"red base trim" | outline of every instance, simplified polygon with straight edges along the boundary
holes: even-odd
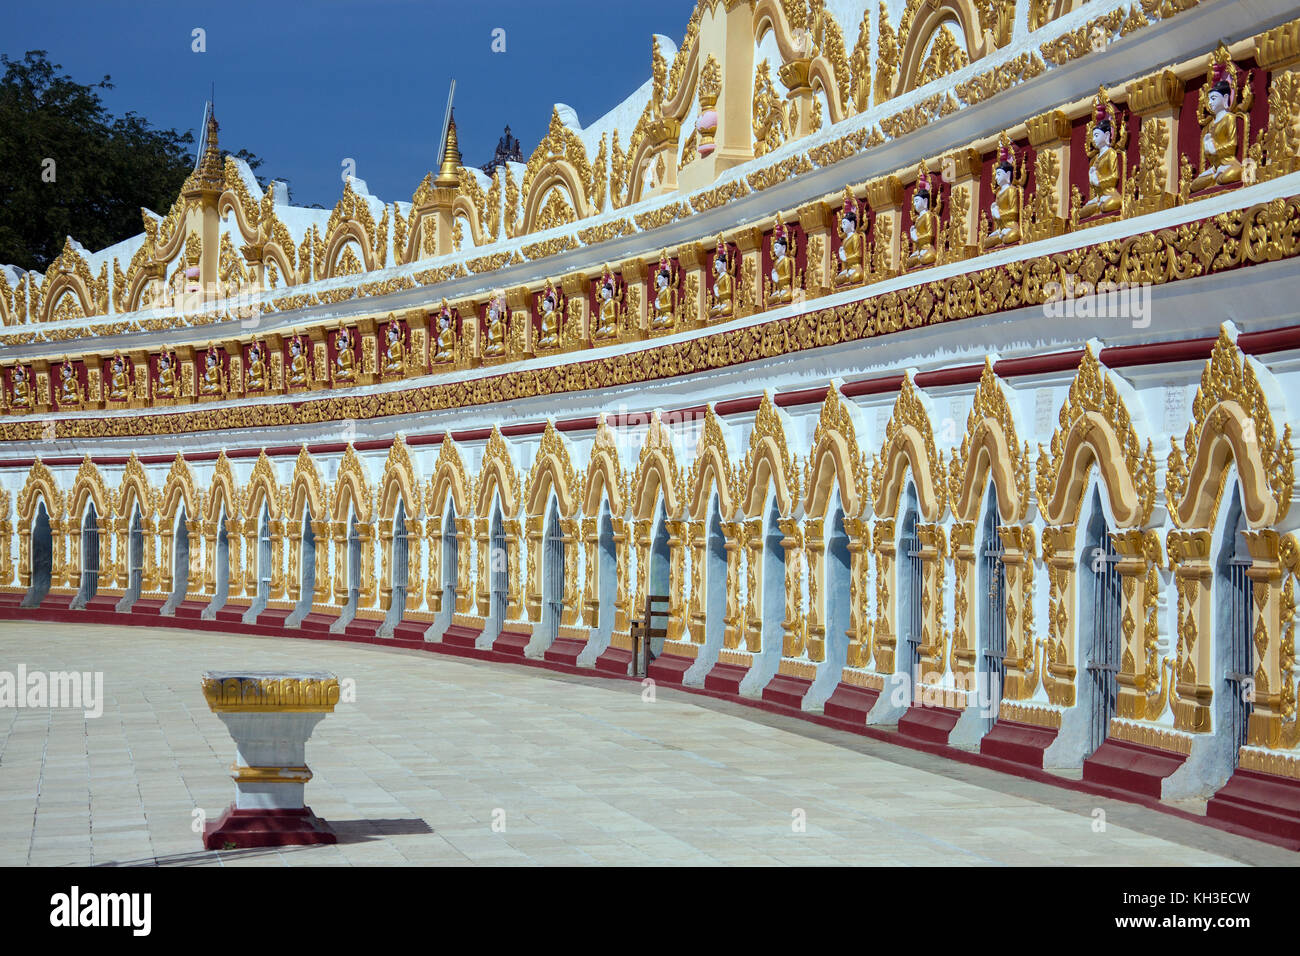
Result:
[[[649,663],[648,676],[657,683],[681,685],[686,671],[696,663],[694,659],[682,656],[664,653]]]
[[[531,640],[531,635],[503,630],[493,643],[492,648],[495,653],[518,657],[525,657],[524,650]]]
[[[401,621],[395,626],[392,639],[397,640],[423,642],[425,633],[429,626],[427,622],[407,621]]]
[[[596,670],[606,673],[619,676],[628,676],[633,657],[632,651],[616,648],[611,646],[601,653],[595,662],[594,666]]]
[[[547,661],[575,666],[578,657],[586,647],[586,642],[570,638],[557,638],[548,649],[544,652],[543,659]]]
[[[824,714],[828,717],[864,726],[869,713],[875,705],[881,691],[840,683],[824,705]]]
[[[739,694],[740,683],[748,672],[748,668],[722,662],[717,662],[705,677],[704,686],[706,690],[729,694]]]
[[[913,705],[906,710],[898,721],[898,732],[902,735],[927,742],[946,745],[951,731],[962,714],[956,709],[934,706],[923,706]]]
[[[999,720],[981,740],[980,753],[997,758],[1025,764],[1037,768],[1042,768],[1044,764],[1044,752],[1056,739],[1059,730],[1007,720]]]
[[[801,709],[802,701],[813,683],[809,680],[789,675],[777,673],[762,691],[762,699],[797,710]]]
[[[84,610],[88,612],[102,612],[115,613],[117,604],[121,599],[120,595],[115,596],[111,595],[98,595],[86,603]]]
[[[478,638],[481,633],[481,628],[476,629],[462,625],[452,624],[444,632],[441,643],[456,648],[473,649]]]
[[[1300,780],[1238,768],[1229,780],[1207,803],[1207,817],[1242,826],[1260,833],[1292,840],[1300,840]]]
[[[1163,780],[1177,770],[1188,759],[1184,755],[1123,741],[1108,739],[1083,763],[1083,781],[1157,799],[1161,797]]]
[[[325,821],[318,817],[307,807],[297,810],[275,810],[237,809],[231,804],[216,821],[205,825],[203,831],[204,848],[210,850],[321,844],[337,844],[337,836]]]
[[[202,612],[207,606],[206,602],[194,601],[184,601],[176,607],[174,613],[175,617],[182,620],[197,620],[201,619]]]

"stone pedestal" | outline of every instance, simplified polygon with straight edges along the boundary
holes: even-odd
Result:
[[[204,826],[203,837],[205,849],[220,849],[331,843],[338,842],[330,827],[304,804],[303,788],[312,775],[305,763],[305,744],[317,724],[332,711],[340,696],[337,677],[325,672],[213,671],[203,674],[202,687],[209,706],[226,725],[237,747],[231,774],[236,786],[236,801],[214,822]]]

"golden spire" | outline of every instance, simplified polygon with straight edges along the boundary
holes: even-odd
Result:
[[[435,185],[440,187],[455,188],[459,185],[459,169],[462,165],[462,159],[459,150],[453,110],[449,120],[446,143],[440,169],[435,181]]]
[[[183,190],[184,194],[200,191],[213,191],[219,193],[225,188],[224,167],[218,141],[218,127],[214,109],[209,111],[204,140],[204,150],[198,166],[188,179]]]

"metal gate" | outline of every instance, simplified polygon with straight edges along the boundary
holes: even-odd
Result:
[[[1246,573],[1251,563],[1249,557],[1235,554],[1227,561],[1228,593],[1228,657],[1223,690],[1225,694],[1227,725],[1224,729],[1231,747],[1231,765],[1235,768],[1238,764],[1240,749],[1248,741],[1248,725],[1253,699],[1253,651],[1251,642],[1253,607],[1253,582]]]
[[[908,695],[909,703],[914,697],[921,680],[920,664],[923,635],[923,575],[921,557],[921,546],[917,529],[917,512],[909,511],[905,517],[898,550],[901,561],[900,571],[905,583],[902,593],[906,600],[902,618],[904,644],[903,648],[909,680]]]
[[[190,548],[187,513],[183,504],[179,508],[173,533],[172,562],[173,585],[168,601],[168,614],[185,599],[187,593],[190,561]]]
[[[83,606],[96,596],[100,564],[100,538],[98,528],[97,514],[92,503],[87,509],[81,532],[81,573],[79,605]]]
[[[348,578],[349,603],[355,604],[359,597],[361,581],[361,546],[359,533],[357,529],[357,521],[355,511],[349,515],[348,546],[348,566],[347,570]]]
[[[271,579],[272,548],[269,524],[270,520],[268,507],[264,505],[259,528],[259,541],[257,571],[257,585],[256,602],[259,607],[264,607],[269,598]]]
[[[31,533],[30,554],[30,586],[21,603],[21,607],[34,607],[39,606],[52,585],[53,551],[52,532],[47,510],[43,499],[38,505]]]
[[[505,618],[508,582],[508,562],[505,539],[500,513],[499,510],[493,514],[488,557],[490,586],[489,593],[489,618],[487,630],[488,634],[494,637],[499,634]]]
[[[230,563],[229,558],[229,543],[227,525],[227,517],[223,506],[218,519],[216,548],[215,589],[214,609],[219,609],[225,602],[228,596]]]
[[[1006,638],[1006,624],[1005,601],[1006,584],[1003,546],[998,531],[998,507],[996,494],[991,494],[983,533],[984,547],[981,555],[984,577],[987,583],[985,634],[981,671],[984,685],[980,690],[987,705],[986,728],[991,728],[997,720],[1005,674]]]
[[[1091,567],[1094,577],[1091,637],[1086,667],[1091,700],[1091,718],[1088,753],[1094,752],[1107,738],[1110,721],[1116,712],[1117,692],[1117,676],[1120,660],[1122,601],[1122,583],[1118,568],[1119,557],[1104,524],[1097,540],[1090,541],[1086,555],[1091,557]]]
[[[404,504],[399,500],[393,526],[392,557],[392,588],[390,605],[385,624],[395,626],[401,619],[404,611],[408,585],[409,544],[405,516]]]
[[[129,544],[129,584],[127,592],[127,607],[131,606],[141,595],[144,564],[143,529],[140,512],[135,510],[130,527]]]
[[[444,522],[442,541],[442,587],[443,599],[442,608],[444,612],[455,612],[455,593],[458,576],[458,568],[459,550],[454,507],[450,507]]]
[[[552,641],[557,637],[563,606],[563,588],[565,572],[565,551],[563,537],[559,526],[560,520],[557,506],[553,500],[543,543],[543,596],[544,606],[543,619],[546,623],[545,639]]]

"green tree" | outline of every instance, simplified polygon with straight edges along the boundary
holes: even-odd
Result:
[[[115,117],[104,108],[99,91],[113,88],[109,75],[93,85],[78,84],[40,50],[30,51],[20,60],[0,55],[0,196],[0,262],[43,271],[60,252],[68,234],[92,252],[141,232],[140,207],[166,213],[193,167],[193,133],[153,127],[134,111]],[[238,153],[255,171],[262,161],[243,149]]]

